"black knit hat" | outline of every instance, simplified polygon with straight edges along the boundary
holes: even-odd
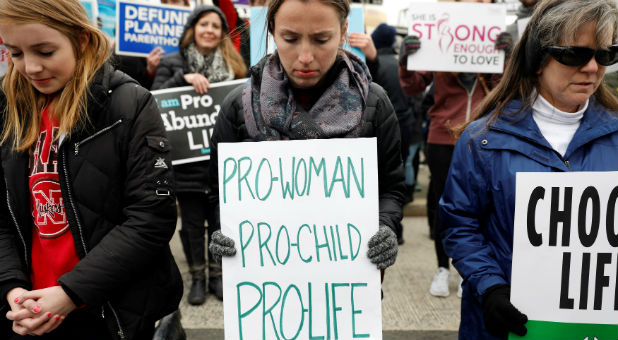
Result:
[[[396,31],[395,27],[382,23],[377,26],[371,35],[374,44],[377,50],[378,49],[392,47],[395,41]]]
[[[218,7],[209,5],[202,5],[195,8],[190,14],[187,19],[187,21],[184,27],[183,32],[179,40],[179,44],[184,40],[186,33],[189,28],[194,26],[201,17],[205,14],[209,12],[213,12],[217,13],[220,17],[222,22],[222,30],[224,34],[229,33],[228,23],[227,22],[224,14]]]

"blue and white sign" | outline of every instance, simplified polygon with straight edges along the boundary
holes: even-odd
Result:
[[[266,31],[266,21],[267,7],[259,7],[255,6],[250,8],[250,47],[251,65],[255,65],[263,57],[267,54],[272,54],[276,48],[272,35]],[[351,10],[348,19],[348,27],[347,34],[354,33],[364,33],[364,11],[362,6],[351,6]],[[343,48],[353,52],[364,61],[365,57],[360,49],[351,47],[348,43],[344,43]]]
[[[176,6],[153,4],[136,1],[126,0],[118,0],[117,13],[117,22],[116,26],[118,29],[116,36],[115,50],[117,55],[147,56],[155,47],[162,47],[166,54],[178,51],[178,47],[184,26],[191,11],[189,8]]]

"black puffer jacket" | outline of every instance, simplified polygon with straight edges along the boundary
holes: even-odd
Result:
[[[169,157],[170,148],[157,106],[150,93],[124,74],[106,65],[98,74],[90,89],[87,126],[60,140],[58,167],[62,195],[70,227],[80,261],[71,271],[60,277],[59,281],[72,298],[104,318],[111,332],[116,338],[131,339],[136,332],[153,325],[156,320],[176,309],[182,295],[182,280],[169,248],[169,242],[175,229],[176,219],[175,199],[171,187],[171,163]],[[6,292],[18,286],[29,288],[33,221],[29,210],[28,163],[28,152],[13,152],[6,143],[1,147],[0,190],[6,197],[0,201],[0,286],[2,290],[2,315],[6,310]],[[1,95],[0,104],[4,108],[5,98]]]
[[[359,137],[377,137],[377,143],[379,187],[379,221],[395,230],[395,226],[402,219],[402,203],[404,199],[404,175],[401,156],[399,125],[392,105],[383,88],[371,82],[365,110],[362,117],[363,129]],[[211,158],[209,171],[213,193],[218,194],[217,160],[219,143],[245,142],[253,141],[246,130],[242,101],[242,86],[239,86],[227,96],[218,115],[211,142]],[[256,65],[251,71],[252,76],[261,76],[262,70]],[[220,228],[219,209],[216,209],[217,230]]]

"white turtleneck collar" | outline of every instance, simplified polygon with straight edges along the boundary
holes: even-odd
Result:
[[[579,126],[590,101],[588,99],[581,109],[574,113],[565,112],[556,108],[543,97],[540,93],[536,101],[532,104],[533,114],[533,118],[544,137],[554,149],[563,157],[568,146]],[[536,95],[535,91],[532,96]]]

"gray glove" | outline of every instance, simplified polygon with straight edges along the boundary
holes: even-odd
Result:
[[[218,231],[213,232],[209,246],[209,250],[213,257],[216,263],[221,264],[221,260],[222,256],[233,256],[236,254],[236,250],[233,239],[230,238],[222,234],[220,230],[216,230]]]
[[[387,225],[380,224],[379,229],[370,239],[368,243],[368,251],[367,255],[372,263],[376,264],[378,269],[384,269],[394,264],[397,256],[398,250],[397,236],[395,234]]]

